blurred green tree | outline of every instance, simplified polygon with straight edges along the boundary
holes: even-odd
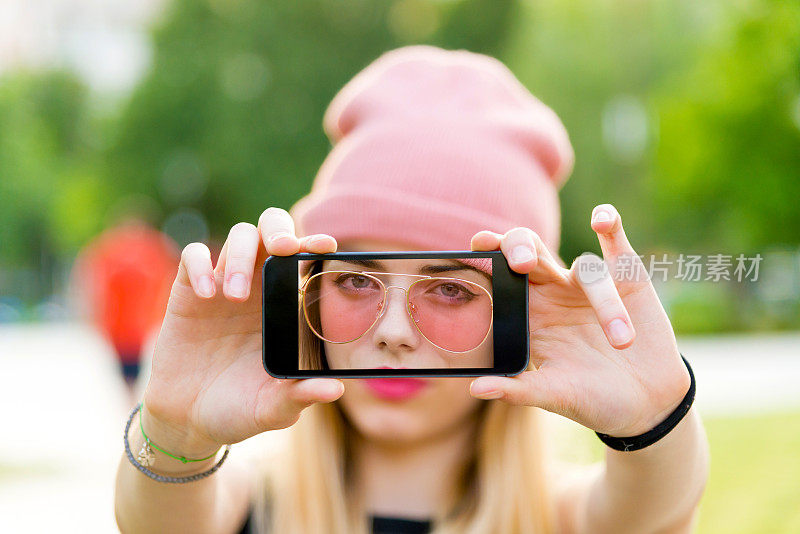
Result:
[[[610,201],[621,211],[630,241],[638,253],[660,258],[660,254],[725,254],[752,257],[773,247],[789,251],[800,244],[800,183],[794,178],[800,168],[800,4],[769,0],[748,0],[732,4],[724,1],[654,0],[647,2],[563,2],[544,0],[526,4],[510,38],[505,60],[531,90],[557,112],[566,125],[577,154],[574,173],[561,192],[563,222],[561,255],[568,263],[584,251],[601,252],[588,220],[593,205]],[[762,312],[776,303],[760,301],[753,284],[732,283],[711,288],[693,284],[663,289],[662,299],[670,310],[676,330],[698,332],[798,326],[798,316],[785,320],[800,304],[792,295],[792,272],[784,272],[788,301],[781,319]]]
[[[34,273],[35,283],[19,289],[13,280],[6,280],[0,290],[4,293],[25,289],[23,296],[34,299],[47,295],[52,289],[54,266],[60,257],[68,256],[88,236],[99,229],[103,186],[96,169],[96,151],[91,143],[88,92],[82,83],[71,73],[59,71],[41,73],[19,72],[5,75],[0,81],[0,201],[0,271],[16,272],[21,269]]]
[[[153,30],[153,61],[149,72],[122,105],[109,108],[70,73],[3,73],[0,82],[0,294],[14,285],[1,275],[6,268],[40,269],[41,297],[48,292],[52,262],[70,258],[84,242],[129,208],[161,227],[171,214],[192,211],[206,218],[212,238],[222,239],[234,221],[253,221],[267,205],[288,207],[307,191],[330,146],[321,129],[322,115],[331,98],[353,75],[386,50],[415,42],[483,52],[503,59],[534,94],[555,110],[567,127],[577,155],[575,171],[562,190],[562,257],[568,262],[585,250],[600,251],[588,219],[593,205],[611,201],[621,210],[630,239],[639,253],[753,253],[774,246],[789,249],[800,244],[799,182],[794,178],[800,168],[800,4],[776,0],[607,2],[544,0],[302,0],[295,2],[265,2],[261,0],[173,0]],[[741,328],[748,307],[742,285],[730,290],[670,292],[687,305],[674,314],[684,326],[705,331]]]
[[[118,134],[107,155],[107,167],[120,193],[152,195],[165,210],[192,207],[207,216],[212,234],[223,238],[234,221],[255,221],[262,210],[271,205],[287,208],[306,192],[330,146],[321,129],[322,114],[333,96],[352,76],[381,53],[404,44],[426,42],[449,48],[464,48],[499,55],[514,17],[515,3],[511,0],[464,0],[458,3],[423,0],[376,1],[360,0],[305,0],[297,2],[266,2],[259,0],[216,1],[176,0],[154,34],[155,51],[152,69],[137,89],[121,116]]]
[[[652,168],[652,197],[657,208],[653,213],[660,241],[668,246],[680,249],[690,246],[697,252],[753,255],[771,246],[795,246],[800,244],[800,182],[797,175],[800,168],[800,2],[761,1],[731,11],[712,34],[712,42],[693,55],[686,68],[658,90],[654,96],[660,125],[660,140]]]
[[[648,193],[652,156],[658,141],[657,113],[650,95],[690,58],[692,45],[706,32],[700,25],[690,23],[693,5],[672,0],[654,0],[647,2],[562,2],[555,0],[542,0],[525,4],[522,18],[511,36],[506,61],[533,93],[553,108],[565,124],[576,152],[576,162],[573,174],[561,191],[562,215],[562,236],[561,255],[567,263],[585,251],[600,253],[597,239],[589,224],[592,207],[601,203],[613,203],[622,215],[635,248],[658,247],[659,230],[650,218],[657,205]]]
[[[800,183],[795,177],[800,167],[800,4],[769,0],[751,0],[734,4],[718,0],[703,2],[664,0],[645,2],[562,2],[553,0],[525,3],[521,18],[512,33],[505,60],[526,85],[561,116],[576,150],[576,170],[562,190],[563,228],[561,254],[567,262],[587,250],[601,252],[588,223],[593,205],[611,201],[621,212],[633,244],[639,253],[752,253],[774,244],[796,246],[800,241]]]

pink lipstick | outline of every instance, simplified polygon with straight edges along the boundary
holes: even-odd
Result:
[[[427,385],[427,380],[419,378],[405,377],[399,377],[395,378],[378,378],[364,379],[367,386],[375,396],[388,400],[405,400],[415,396]],[[391,369],[394,367],[386,366],[382,366],[378,369]]]

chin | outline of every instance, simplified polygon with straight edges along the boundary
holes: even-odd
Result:
[[[366,405],[362,404],[356,407],[348,406],[348,403],[343,403],[343,410],[347,417],[358,433],[368,440],[385,441],[397,444],[414,442],[436,433],[436,429],[428,417],[418,409],[413,409],[409,403],[370,403]]]

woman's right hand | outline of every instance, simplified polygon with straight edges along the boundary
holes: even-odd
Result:
[[[257,227],[247,223],[238,223],[231,228],[216,265],[213,269],[209,249],[201,243],[192,243],[183,250],[179,268],[155,348],[150,379],[144,394],[143,424],[148,437],[162,448],[174,454],[193,459],[208,456],[225,444],[235,443],[268,430],[286,428],[298,420],[301,410],[317,402],[331,402],[344,393],[344,383],[335,379],[277,379],[266,373],[262,363],[262,286],[260,268],[269,255],[290,255],[300,252],[322,253],[335,252],[338,245],[332,235],[316,234],[297,239],[292,217],[283,209],[272,207],[262,212]]]

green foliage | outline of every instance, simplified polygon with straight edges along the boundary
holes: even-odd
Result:
[[[506,61],[533,93],[556,111],[566,126],[576,153],[575,171],[561,191],[562,207],[562,240],[561,255],[567,263],[585,251],[600,252],[596,236],[589,226],[591,211],[595,205],[608,202],[614,204],[621,213],[634,246],[656,247],[660,236],[651,218],[655,205],[648,191],[648,171],[657,134],[650,94],[672,73],[688,60],[688,44],[700,30],[685,22],[691,6],[672,0],[654,0],[650,2],[561,2],[557,0],[544,0],[528,3],[511,39]],[[637,104],[645,115],[644,146],[640,152],[615,153],[604,138],[604,125],[615,101]],[[684,234],[687,243],[692,236]],[[628,133],[623,124],[622,135]]]
[[[661,136],[653,167],[653,200],[659,208],[655,213],[662,243],[675,247],[685,246],[685,235],[691,235],[695,247],[713,251],[753,252],[768,246],[796,244],[800,238],[800,181],[796,178],[800,164],[800,5],[796,2],[751,2],[746,10],[734,11],[715,34],[714,45],[701,50],[687,68],[657,92]]]
[[[101,186],[92,168],[94,154],[85,137],[88,127],[87,91],[73,75],[63,72],[54,72],[37,75],[22,72],[0,79],[0,199],[4,200],[0,214],[0,242],[2,246],[2,263],[6,265],[32,265],[42,261],[42,256],[49,256],[56,252],[71,252],[98,228],[99,222],[96,216],[96,207],[100,199],[98,192]]]
[[[3,74],[0,87],[0,268],[47,270],[46,263],[67,263],[82,244],[128,209],[135,209],[159,226],[176,210],[195,209],[209,221],[211,237],[219,241],[236,221],[253,221],[266,206],[289,207],[307,191],[330,146],[321,129],[322,114],[333,96],[351,77],[383,52],[406,44],[426,43],[487,53],[505,61],[525,84],[563,119],[577,154],[574,173],[562,190],[562,257],[568,263],[583,251],[601,252],[588,218],[594,205],[610,201],[621,211],[632,246],[641,254],[715,253],[752,255],[770,247],[786,250],[800,245],[800,182],[795,178],[800,168],[800,3],[775,0],[613,2],[542,0],[301,0],[293,3],[256,0],[173,0],[153,31],[154,54],[151,68],[129,98],[108,110],[73,76],[64,72]],[[667,303],[677,331],[722,331],[742,328],[797,328],[799,301],[790,295],[776,314],[773,303],[758,301],[752,289],[691,287]],[[0,277],[0,292],[9,290]]]
[[[719,332],[740,330],[742,326],[737,319],[735,297],[726,285],[719,283],[703,283],[697,282],[684,284],[686,288],[683,295],[675,300],[668,312],[673,329],[685,334]]]
[[[264,2],[260,0],[216,1],[178,0],[156,33],[154,67],[136,91],[121,118],[118,137],[110,150],[108,164],[121,191],[155,196],[166,211],[187,205],[198,209],[209,219],[213,234],[223,237],[234,221],[255,221],[262,210],[272,205],[288,208],[307,191],[330,146],[320,127],[324,110],[336,92],[357,72],[386,50],[415,42],[430,42],[449,48],[463,47],[497,53],[510,24],[511,1],[467,0],[458,3],[315,0],[296,2]]]
[[[800,243],[800,182],[796,178],[800,165],[800,3],[771,0],[746,0],[742,2],[654,0],[650,2],[566,2],[544,0],[525,4],[504,59],[533,93],[551,106],[564,121],[576,152],[575,172],[562,189],[562,257],[567,263],[586,250],[600,254],[598,239],[588,223],[593,206],[609,201],[621,212],[629,240],[639,254],[723,254],[751,256],[770,248],[790,251]],[[677,332],[703,332],[751,329],[798,328],[800,316],[790,310],[800,308],[796,293],[779,317],[764,310],[775,304],[760,301],[751,289],[728,284],[710,290],[688,282],[668,310]]]
[[[526,5],[522,22],[516,26],[506,60],[533,92],[554,108],[566,125],[576,150],[576,171],[562,190],[563,224],[562,255],[567,262],[588,249],[599,253],[598,241],[589,227],[589,216],[594,205],[611,201],[622,213],[631,241],[639,253],[663,252],[752,253],[771,244],[791,245],[800,242],[800,210],[797,206],[800,184],[795,177],[800,165],[800,3],[760,0],[734,3],[657,0],[650,2],[563,2],[544,0]],[[615,100],[638,102],[645,114],[647,128],[645,150],[628,158],[609,148],[605,122]]]

